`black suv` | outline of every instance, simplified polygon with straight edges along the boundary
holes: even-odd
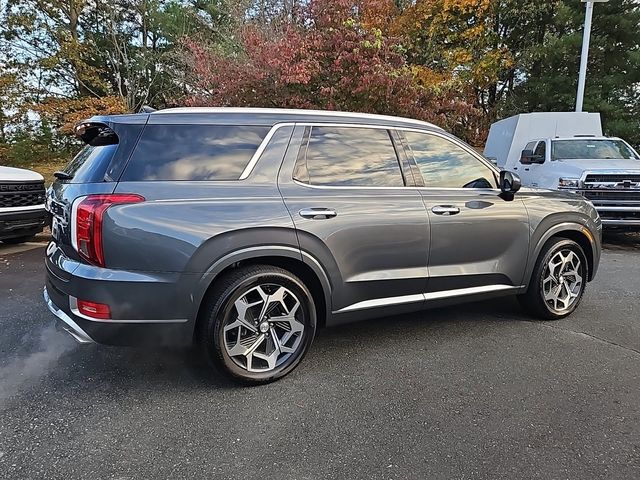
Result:
[[[237,378],[254,382],[270,381],[288,373],[301,361],[319,327],[500,295],[517,295],[529,312],[545,320],[567,316],[577,307],[587,282],[594,277],[600,257],[601,224],[595,209],[578,195],[522,188],[515,173],[500,172],[473,149],[434,125],[409,119],[351,113],[276,109],[180,108],[133,115],[94,117],[78,125],[77,133],[87,145],[58,177],[51,190],[52,240],[47,250],[45,300],[64,328],[79,341],[123,345],[145,343],[198,343],[213,366]]]

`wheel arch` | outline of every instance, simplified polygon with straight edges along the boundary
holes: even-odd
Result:
[[[283,246],[260,246],[240,249],[226,255],[215,262],[207,271],[200,280],[199,297],[193,300],[196,306],[194,330],[194,336],[198,329],[198,324],[201,320],[204,305],[209,294],[214,288],[217,281],[227,273],[235,269],[250,265],[268,265],[285,269],[300,278],[310,291],[313,297],[316,308],[318,327],[325,326],[328,314],[331,310],[331,285],[324,269],[314,256],[295,247]]]
[[[525,278],[527,286],[528,287],[533,270],[540,254],[545,245],[551,240],[555,238],[561,238],[573,240],[581,247],[584,252],[587,259],[587,278],[590,282],[595,274],[597,257],[596,259],[597,245],[596,240],[590,230],[585,226],[579,223],[569,222],[565,222],[555,225],[544,232],[536,242],[527,270]]]

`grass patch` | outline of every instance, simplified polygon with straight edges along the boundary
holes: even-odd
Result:
[[[68,162],[68,160],[61,159],[57,160],[40,161],[26,162],[8,162],[2,166],[6,166],[27,169],[40,173],[44,177],[46,185],[50,184],[54,179],[53,173],[64,168]]]

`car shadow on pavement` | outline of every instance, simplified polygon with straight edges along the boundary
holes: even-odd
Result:
[[[640,249],[640,228],[637,231],[632,229],[632,231],[620,229],[608,229],[603,231],[603,247],[608,250],[621,251],[626,251]]]
[[[304,374],[306,364],[317,364],[318,357],[322,357],[330,371],[340,372],[354,347],[374,354],[390,342],[402,344],[408,349],[422,347],[429,341],[445,342],[467,335],[490,335],[501,328],[505,322],[516,322],[529,319],[520,310],[515,299],[503,298],[449,307],[426,310],[416,313],[376,319],[320,330],[307,357],[293,377]],[[100,382],[113,383],[113,388],[119,388],[124,383],[135,385],[142,383],[148,388],[155,384],[181,389],[228,389],[247,388],[214,372],[202,358],[196,348],[113,347],[95,345],[75,350],[81,358],[70,358],[65,369],[82,364],[82,375],[77,381],[88,377]]]

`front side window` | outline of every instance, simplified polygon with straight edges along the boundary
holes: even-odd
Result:
[[[545,158],[546,152],[546,142],[544,141],[539,141],[534,151],[534,155],[540,156],[543,160]]]
[[[387,130],[355,127],[312,127],[306,149],[302,158],[308,173],[308,183],[315,185],[375,187],[403,187],[404,183],[395,149]]]
[[[180,180],[204,181],[215,180],[237,180],[269,131],[269,127],[260,126],[184,125],[147,125],[122,177],[123,181],[147,181]]]
[[[447,139],[439,136],[426,133],[412,132],[404,132],[405,136],[414,158],[424,179],[425,187],[442,188],[496,188],[496,182],[493,170],[472,155],[464,149]]]

